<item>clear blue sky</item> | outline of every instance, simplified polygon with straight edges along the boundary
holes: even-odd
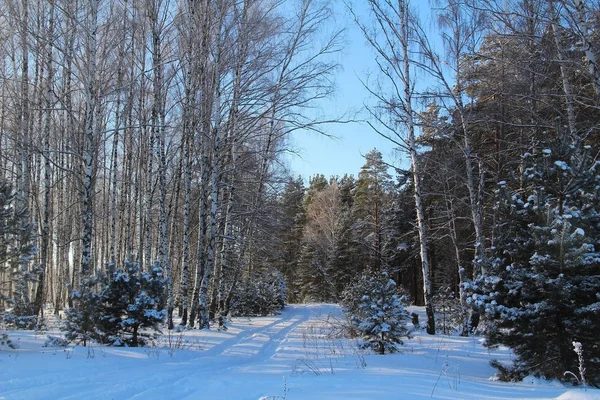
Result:
[[[385,162],[404,168],[409,168],[409,162],[406,153],[395,151],[393,144],[380,136],[365,123],[330,124],[326,129],[327,133],[336,137],[336,140],[312,132],[298,131],[293,134],[290,140],[290,147],[299,154],[287,157],[292,176],[302,175],[306,182],[310,176],[320,173],[326,176],[352,174],[356,177],[365,161],[363,156],[375,147],[381,152]],[[329,117],[344,115],[348,118],[363,119],[369,118],[365,110],[361,111],[365,103],[374,104],[373,100],[361,81],[367,79],[370,73],[372,81],[377,76],[377,67],[373,51],[366,42],[363,35],[354,22],[343,1],[335,0],[331,2],[335,13],[335,23],[345,30],[345,49],[338,55],[341,68],[336,77],[336,92],[333,98],[321,102],[322,111]],[[412,3],[419,15],[425,29],[432,34],[436,31],[431,19],[431,9],[428,1],[421,0]],[[363,0],[353,0],[355,12],[367,22],[370,18],[367,2]],[[427,84],[430,78],[419,76],[419,85]],[[438,35],[434,34],[431,39],[440,46]]]
[[[386,162],[397,164],[401,161],[394,150],[392,144],[378,135],[365,123],[347,123],[343,124],[331,124],[326,127],[327,133],[336,137],[336,140],[312,132],[298,131],[292,134],[290,147],[299,154],[288,156],[290,168],[293,176],[301,175],[306,181],[309,176],[321,173],[328,177],[334,175],[342,176],[346,173],[356,176],[365,162],[364,155],[375,147],[381,152]],[[346,47],[339,56],[341,68],[336,77],[336,92],[333,98],[322,102],[322,111],[329,117],[345,114],[347,118],[366,118],[365,112],[355,116],[369,99],[369,94],[359,79],[365,79],[369,71],[375,72],[374,55],[365,42],[364,38],[352,20],[342,1],[335,1],[336,22],[342,27],[346,29],[345,36]],[[360,12],[366,13],[366,5],[362,1],[356,2]]]

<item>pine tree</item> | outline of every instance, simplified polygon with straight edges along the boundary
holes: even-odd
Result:
[[[65,333],[65,338],[71,342],[79,343],[85,346],[92,341],[99,341],[101,336],[101,332],[98,328],[100,322],[99,319],[103,312],[103,298],[97,291],[98,282],[99,280],[97,276],[92,276],[82,280],[78,290],[74,290],[70,293],[70,297],[75,307],[71,307],[65,311],[66,318],[65,323],[61,328]]]
[[[156,262],[150,272],[143,272],[140,264],[126,260],[123,266],[112,267],[101,295],[101,301],[103,302],[102,313],[99,317],[100,327],[103,341],[115,345],[126,345],[134,347],[146,344],[148,334],[140,332],[145,328],[150,328],[155,331],[159,330],[158,326],[164,319],[166,315],[165,304],[165,280],[162,268]]]
[[[232,314],[238,316],[264,316],[276,314],[285,307],[287,300],[287,289],[283,275],[278,271],[273,269],[255,273],[249,280],[241,284],[233,300]]]
[[[578,357],[573,350],[573,341],[580,342],[583,347],[589,376],[592,384],[600,385],[600,346],[597,339],[600,323],[598,312],[600,308],[600,253],[597,247],[600,237],[600,217],[598,199],[600,187],[600,164],[594,160],[592,148],[588,147],[579,151],[573,146],[566,145],[561,148],[546,148],[538,155],[525,154],[527,168],[523,176],[524,188],[509,196],[508,189],[504,182],[500,185],[498,206],[503,210],[504,219],[497,223],[498,239],[492,271],[488,276],[479,279],[471,300],[491,317],[491,325],[487,333],[488,345],[503,344],[512,348],[517,357],[512,368],[495,363],[508,378],[519,379],[528,374],[564,380],[569,378],[562,374],[577,369]]]
[[[389,278],[388,274],[384,272],[377,275],[364,275],[356,282],[348,287],[344,293],[342,304],[353,326],[362,337],[365,342],[364,346],[374,350],[381,354],[397,351],[397,345],[402,343],[402,337],[408,337],[408,330],[406,326],[408,314],[404,307],[407,299],[399,294],[395,281]]]
[[[379,270],[387,264],[384,249],[387,239],[384,230],[385,216],[389,209],[391,201],[390,196],[394,188],[392,179],[388,171],[388,167],[383,161],[382,154],[374,148],[364,156],[366,160],[359,173],[354,192],[353,216],[356,220],[353,229],[356,241],[362,245],[363,251],[363,264],[368,268]]]

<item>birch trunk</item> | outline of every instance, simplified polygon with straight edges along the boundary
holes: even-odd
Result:
[[[186,53],[182,55],[186,61],[184,65],[184,104],[183,108],[182,125],[183,144],[184,206],[183,234],[182,265],[180,290],[181,306],[181,325],[185,327],[188,323],[189,305],[189,285],[190,275],[189,271],[190,261],[190,244],[191,216],[192,206],[191,202],[192,182],[192,157],[191,153],[194,143],[193,139],[196,128],[196,116],[194,112],[197,105],[195,99],[198,90],[194,72],[198,72],[195,46],[196,48],[196,7],[194,1],[188,1],[187,6],[188,16],[184,30],[190,33],[184,45]]]
[[[210,168],[210,207],[208,217],[208,229],[206,259],[199,296],[199,329],[209,328],[208,291],[209,285],[215,264],[215,258],[217,227],[217,218],[219,195],[219,187],[221,144],[221,100],[221,59],[224,43],[222,37],[218,37],[216,44],[216,52],[210,85],[211,89],[211,93],[214,93],[214,103],[211,109],[211,116],[210,120],[214,121],[211,137],[212,143],[212,158]],[[222,34],[225,3],[220,10],[219,20],[217,27],[220,36]]]
[[[215,115],[215,125],[213,129],[213,141],[210,183],[210,208],[208,218],[208,231],[206,257],[205,267],[200,288],[199,299],[199,329],[209,328],[208,292],[209,284],[215,263],[216,230],[217,220],[219,184],[219,158],[221,137],[220,126],[220,89],[217,89],[216,98],[214,109]]]
[[[97,148],[96,118],[97,104],[96,69],[98,14],[100,0],[90,0],[87,27],[86,48],[87,56],[87,67],[84,79],[86,80],[85,89],[86,104],[85,113],[84,160],[84,169],[82,199],[82,237],[81,274],[85,277],[93,273],[92,256],[93,222],[93,197],[95,189],[95,160]]]
[[[193,24],[199,24],[201,34],[197,60],[199,60],[197,75],[199,80],[198,85],[201,94],[200,107],[198,148],[200,153],[200,194],[198,206],[199,219],[198,224],[197,259],[194,289],[192,297],[192,306],[190,312],[189,326],[194,327],[196,317],[200,317],[200,294],[206,267],[206,251],[207,212],[208,206],[206,189],[209,185],[210,169],[210,148],[208,140],[211,130],[210,122],[212,111],[213,96],[211,94],[212,89],[210,84],[211,80],[209,74],[208,63],[209,45],[211,41],[211,31],[212,21],[208,0],[203,0],[197,7]],[[198,3],[189,3],[191,8]]]
[[[419,27],[414,24],[413,16],[409,9],[409,0],[400,0],[394,2],[374,0],[368,0],[371,11],[374,15],[381,39],[363,24],[355,13],[354,18],[369,44],[381,59],[379,63],[382,74],[391,80],[394,93],[390,98],[386,98],[387,94],[369,89],[383,104],[389,115],[382,116],[372,109],[371,114],[383,125],[389,127],[390,132],[384,132],[374,127],[380,135],[403,148],[408,152],[411,162],[415,205],[423,282],[423,289],[427,320],[427,334],[435,334],[435,320],[432,299],[432,291],[431,276],[427,243],[427,228],[423,205],[422,184],[422,174],[420,168],[416,144],[416,131],[418,127],[413,107],[414,101],[413,96],[414,82],[411,76],[412,61],[409,54],[410,43],[415,32]],[[406,128],[406,137],[401,137],[398,126],[391,126],[387,124],[388,119],[401,122]]]
[[[581,139],[577,132],[576,126],[575,107],[573,91],[568,75],[567,60],[564,54],[558,14],[554,6],[554,0],[550,0],[549,4],[551,16],[551,26],[557,53],[557,59],[560,68],[564,95],[565,95],[565,104],[566,108],[569,138],[574,145],[578,148],[581,143]]]
[[[600,99],[600,70],[597,59],[596,54],[593,49],[594,49],[591,38],[589,24],[587,20],[584,0],[574,0],[579,27],[578,31],[580,32],[581,42],[582,48],[585,54],[589,72],[592,79],[592,82],[597,100]]]
[[[117,95],[114,114],[114,121],[113,139],[111,149],[111,155],[109,177],[109,213],[110,217],[109,242],[109,260],[112,265],[117,264],[117,254],[118,250],[117,237],[117,223],[118,217],[117,213],[118,207],[118,175],[119,163],[118,159],[119,155],[118,151],[121,126],[124,113],[121,106],[122,98],[120,90],[123,85],[124,75],[123,61],[125,58],[125,50],[126,40],[125,35],[127,24],[127,14],[124,13],[122,28],[123,37],[121,38],[118,53],[118,60],[116,83],[117,91]],[[127,0],[124,4],[125,11],[127,8]]]
[[[50,145],[51,121],[51,117],[53,106],[53,90],[52,83],[54,79],[53,62],[54,10],[54,1],[50,0],[50,7],[48,25],[48,29],[46,35],[46,71],[47,75],[45,85],[44,129],[43,140],[44,172],[44,187],[42,219],[40,241],[41,245],[40,251],[41,261],[34,305],[34,315],[43,315],[44,295],[46,275],[47,271],[51,265],[50,230],[51,211],[50,206],[51,199],[52,177]]]
[[[158,161],[158,174],[160,221],[159,242],[159,251],[158,258],[161,266],[164,270],[167,289],[167,320],[168,329],[173,329],[174,294],[172,284],[172,274],[168,251],[168,234],[167,229],[168,225],[166,207],[166,171],[167,167],[165,149],[165,133],[164,124],[165,118],[164,91],[164,69],[162,53],[162,29],[160,25],[161,1],[157,0],[151,3],[150,17],[152,36],[152,59],[153,81],[153,102],[151,114],[152,132],[151,150],[155,145],[155,154]],[[147,231],[150,229],[150,219],[147,219]],[[149,181],[153,178],[150,172]],[[153,163],[149,162],[150,168]]]

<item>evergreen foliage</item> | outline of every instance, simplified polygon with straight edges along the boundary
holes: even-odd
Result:
[[[357,281],[349,286],[344,293],[342,305],[352,325],[364,340],[364,346],[373,350],[380,354],[397,352],[397,345],[402,344],[402,337],[408,337],[409,332],[406,324],[409,318],[405,306],[407,299],[398,292],[396,283],[385,272],[377,275],[364,275]]]
[[[165,280],[161,266],[157,262],[152,266],[152,270],[148,272],[142,271],[139,263],[132,263],[126,260],[123,266],[111,267],[102,293],[103,313],[100,318],[100,324],[102,331],[102,341],[114,345],[126,345],[134,347],[145,345],[149,336],[140,330],[150,328],[154,331],[159,331],[158,325],[164,320],[166,313],[164,306],[164,294]]]
[[[96,341],[101,341],[102,331],[100,328],[100,318],[103,314],[103,297],[96,289],[99,283],[99,278],[95,275],[82,280],[79,289],[74,290],[69,294],[74,306],[67,309],[65,312],[66,317],[65,322],[61,329],[65,332],[65,338],[69,341],[81,344],[85,347],[89,342]]]
[[[463,325],[465,316],[459,299],[455,295],[450,287],[446,286],[439,289],[437,293],[433,296],[433,300],[436,317],[436,329],[440,331],[443,334],[448,335],[460,329]]]
[[[0,292],[0,304],[9,305],[4,309],[0,309],[0,314],[3,320],[8,326],[19,329],[33,329],[38,323],[37,315],[34,315],[34,308],[29,293],[29,285],[36,280],[36,271],[30,269],[32,258],[38,251],[35,244],[36,236],[35,225],[31,222],[29,210],[19,208],[15,192],[13,190],[11,183],[4,179],[0,179],[0,272],[9,277],[11,282],[1,282],[2,288]],[[4,286],[12,286],[12,292],[7,292]]]
[[[569,379],[564,372],[577,370],[579,363],[578,356],[572,349],[572,341],[580,342],[587,358],[585,362],[592,384],[600,385],[600,346],[597,337],[600,327],[598,315],[600,308],[600,218],[598,197],[600,193],[600,164],[594,160],[590,146],[578,151],[572,146],[555,149],[548,148],[535,155],[525,154],[527,167],[524,173],[524,188],[509,195],[509,189],[504,183],[500,184],[498,205],[504,218],[498,224],[498,243],[495,249],[496,256],[490,274],[479,279],[470,287],[472,303],[491,318],[491,325],[487,332],[487,345],[503,344],[512,348],[517,357],[512,368],[504,367],[504,375],[517,379],[529,374],[558,379]]]
[[[143,272],[139,264],[125,261],[123,266],[116,267],[110,266],[107,274],[89,278],[82,281],[79,290],[75,290],[70,294],[76,305],[66,311],[66,322],[63,328],[67,340],[86,345],[90,340],[117,346],[125,345],[134,347],[146,345],[149,334],[140,330],[150,328],[155,331],[159,330],[159,325],[166,316],[164,292],[165,282],[162,269],[159,264],[155,264],[150,272]]]
[[[390,195],[393,189],[393,181],[387,171],[388,167],[383,161],[382,154],[374,148],[364,156],[366,160],[359,173],[354,194],[354,201],[353,214],[355,221],[353,229],[356,237],[356,242],[361,244],[364,249],[362,256],[363,260],[361,264],[371,269],[379,270],[387,264],[387,259],[384,249],[388,237],[383,233],[386,222],[385,215],[390,207],[391,197]]]
[[[285,186],[284,191],[280,200],[280,217],[278,229],[278,237],[281,242],[277,256],[273,263],[282,273],[285,279],[286,285],[289,289],[288,296],[291,302],[297,301],[301,290],[296,286],[299,282],[298,276],[300,255],[301,257],[303,229],[306,223],[306,214],[304,206],[305,188],[302,180],[299,176],[297,179],[289,179]]]
[[[287,288],[283,276],[279,271],[273,270],[267,270],[255,274],[252,278],[241,284],[234,298],[232,308],[232,314],[235,316],[265,316],[275,314],[284,308],[287,300]]]

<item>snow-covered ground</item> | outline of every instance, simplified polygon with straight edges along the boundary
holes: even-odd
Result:
[[[504,383],[491,380],[495,372],[488,364],[491,359],[509,360],[510,354],[506,349],[489,350],[483,347],[481,338],[466,338],[451,336],[429,336],[422,332],[415,333],[413,339],[407,340],[399,354],[380,356],[361,351],[353,341],[336,339],[334,319],[341,313],[336,305],[290,305],[279,316],[258,318],[235,318],[227,331],[188,330],[163,336],[159,346],[144,348],[114,348],[101,346],[58,348],[42,347],[47,336],[30,332],[10,332],[10,338],[20,346],[18,350],[0,349],[0,399],[195,399],[253,400],[378,399],[558,399],[563,400],[600,399],[600,390],[568,388],[556,382],[549,382],[533,378],[521,383]]]

